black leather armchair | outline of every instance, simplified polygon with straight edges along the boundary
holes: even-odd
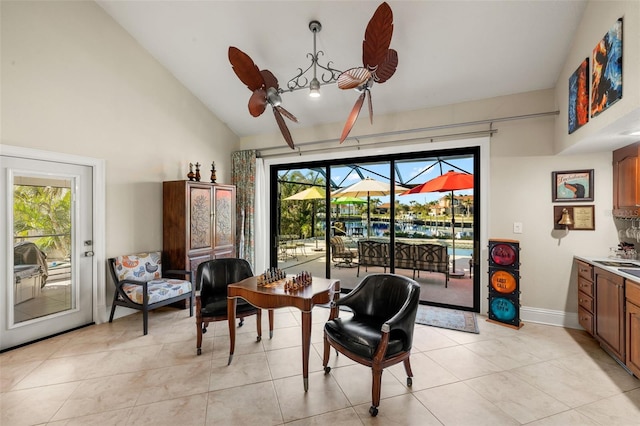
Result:
[[[371,367],[373,376],[371,416],[377,416],[380,399],[382,371],[387,367],[403,361],[407,377],[407,386],[412,386],[412,373],[409,360],[412,343],[415,319],[419,301],[420,286],[410,278],[393,274],[372,274],[365,277],[352,292],[332,303],[332,307],[347,306],[354,312],[352,317],[343,319],[334,316],[338,309],[332,309],[332,316],[324,327],[324,349],[323,364],[326,375],[331,369],[328,364],[331,347],[358,363]]]
[[[253,273],[249,264],[246,260],[237,258],[222,258],[203,262],[198,265],[196,279],[196,314],[197,336],[197,355],[201,355],[202,336],[210,322],[227,321],[227,286],[253,276]],[[262,310],[253,306],[243,299],[237,299],[236,316],[239,320],[239,326],[243,325],[244,317],[257,314],[257,340],[261,341],[261,324]],[[269,328],[271,337],[273,329],[273,311],[269,309]]]

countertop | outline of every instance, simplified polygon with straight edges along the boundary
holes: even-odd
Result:
[[[640,272],[640,260],[632,260],[616,258],[615,259],[603,257],[595,257],[581,256],[575,255],[574,258],[591,264],[594,266],[613,273],[640,284],[640,277],[627,273],[622,270],[627,269],[633,269],[637,268]],[[608,266],[598,262],[621,262],[633,264],[634,266],[617,267],[613,266]]]

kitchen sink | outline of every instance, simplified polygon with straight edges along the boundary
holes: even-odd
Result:
[[[593,262],[599,264],[606,266],[620,268],[640,268],[640,265],[635,263],[621,261],[605,260],[598,260]]]
[[[640,278],[640,268],[636,269],[630,269],[622,268],[618,270],[621,272],[626,273],[637,277]]]

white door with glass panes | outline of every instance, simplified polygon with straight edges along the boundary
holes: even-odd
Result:
[[[3,308],[0,317],[0,350],[11,348],[92,323],[93,317],[94,260],[93,255],[93,171],[91,166],[5,155],[0,157],[0,196],[2,200],[0,264],[4,284],[0,292]]]

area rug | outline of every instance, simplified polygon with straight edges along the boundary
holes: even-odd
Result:
[[[424,305],[419,305],[415,322],[421,324],[460,331],[480,334],[477,323],[476,314],[472,312],[442,308]]]

